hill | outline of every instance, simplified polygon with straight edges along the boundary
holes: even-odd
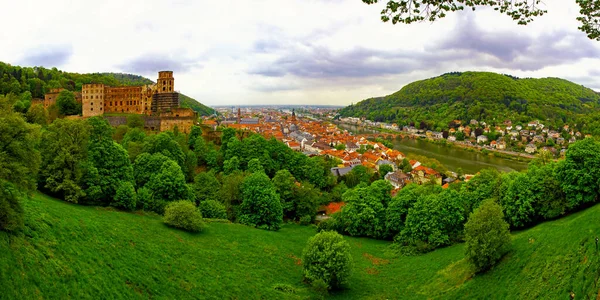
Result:
[[[301,282],[302,274],[298,259],[309,237],[315,234],[314,228],[288,224],[277,232],[259,230],[237,224],[211,223],[204,233],[192,234],[166,227],[157,216],[115,211],[110,208],[73,205],[37,193],[32,199],[24,201],[26,226],[23,234],[14,237],[0,231],[0,282],[1,298],[166,298],[303,299],[316,295]],[[362,238],[343,237],[349,241],[355,265],[348,289],[330,296],[342,299],[420,299],[435,298],[458,299],[546,299],[567,298],[570,291],[574,291],[578,299],[595,299],[599,293],[600,253],[595,249],[593,238],[600,230],[597,217],[600,212],[600,204],[584,211],[513,234],[513,249],[499,265],[484,275],[474,276],[463,259],[463,245],[459,244],[416,257],[398,257],[391,254],[388,242]],[[285,285],[294,292],[285,293],[276,289]]]
[[[44,94],[52,88],[64,88],[71,91],[81,91],[82,85],[90,83],[100,83],[111,86],[130,86],[150,84],[154,83],[152,80],[138,75],[119,73],[90,73],[86,74],[72,73],[59,70],[55,68],[49,69],[41,67],[27,67],[13,66],[0,61],[0,95],[12,93],[16,95],[21,95],[26,92],[31,93],[30,98],[44,98]],[[180,93],[179,95],[182,106],[191,108],[203,116],[210,115],[214,112],[212,109],[189,97]]]
[[[576,123],[580,130],[590,133],[600,133],[600,95],[592,90],[566,80],[557,78],[518,78],[513,76],[484,72],[455,72],[424,80],[416,81],[405,86],[399,91],[388,96],[368,99],[342,109],[339,114],[343,117],[365,117],[374,121],[396,122],[402,125],[424,121],[430,129],[447,128],[450,121],[457,119],[467,122],[472,119],[494,123],[500,123],[509,118],[514,123],[526,123],[536,119],[556,128],[568,123],[572,126]]]

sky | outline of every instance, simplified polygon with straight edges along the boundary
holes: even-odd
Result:
[[[19,0],[0,0],[0,7],[6,8],[0,20],[0,60],[13,65],[55,67],[62,70],[81,73],[104,72],[118,72],[138,74],[156,80],[159,70],[174,70],[175,89],[209,106],[231,105],[291,104],[349,105],[367,98],[391,94],[411,82],[455,71],[490,71],[522,77],[562,77],[600,92],[600,41],[589,40],[577,27],[578,7],[573,0],[545,0],[543,6],[549,12],[526,26],[518,25],[509,17],[487,8],[452,13],[437,21],[394,25],[380,21],[380,12],[386,4],[366,5],[360,0],[166,0],[41,1]]]

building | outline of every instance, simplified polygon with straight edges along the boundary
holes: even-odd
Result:
[[[390,184],[396,188],[401,188],[405,186],[409,181],[410,180],[410,176],[400,170],[397,170],[399,171],[389,173],[384,176],[385,180],[389,182]]]
[[[126,124],[126,117],[118,115],[135,114],[145,115],[145,128],[164,131],[173,129],[177,126],[180,131],[188,133],[197,121],[197,114],[191,108],[180,108],[179,95],[174,89],[174,79],[172,71],[159,71],[157,83],[149,85],[120,87],[112,87],[97,83],[83,84],[81,93],[76,93],[76,97],[82,104],[82,114],[84,118],[106,115],[106,119],[114,126]],[[44,106],[47,107],[56,101],[56,97],[61,89],[56,89],[45,95]]]

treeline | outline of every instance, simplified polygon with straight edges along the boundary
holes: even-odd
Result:
[[[472,119],[489,123],[493,125],[500,124],[506,119],[512,120],[513,124],[525,124],[533,120],[540,120],[547,126],[558,128],[568,124],[585,133],[600,134],[600,96],[592,90],[560,78],[522,79],[499,74],[483,72],[465,72],[463,73],[449,73],[433,78],[414,82],[403,87],[400,91],[382,98],[368,99],[342,109],[340,113],[342,117],[365,117],[370,120],[394,123],[399,125],[418,124],[423,123],[427,129],[441,131],[448,127],[450,121],[457,119],[467,122]]]
[[[422,253],[441,247],[464,241],[464,226],[470,215],[484,200],[492,199],[502,207],[504,218],[511,228],[516,229],[532,226],[546,220],[553,219],[598,202],[600,171],[600,143],[589,137],[570,146],[565,159],[557,162],[548,161],[542,158],[532,161],[526,171],[520,172],[500,173],[494,169],[486,169],[469,181],[451,184],[448,190],[432,184],[420,185],[410,184],[399,191],[395,197],[390,197],[391,186],[387,182],[379,180],[369,185],[364,183],[343,194],[342,200],[348,204],[330,219],[319,225],[322,230],[335,230],[343,234],[393,240],[400,250],[405,253]]]
[[[119,73],[94,73],[84,74],[65,72],[55,68],[49,69],[41,67],[26,67],[14,66],[0,62],[0,95],[5,95],[12,94],[20,97],[21,103],[17,103],[21,111],[27,111],[31,103],[31,99],[43,99],[45,94],[52,89],[59,88],[63,88],[69,91],[81,91],[83,84],[96,83],[101,83],[110,86],[134,86],[152,84],[153,81],[138,75]],[[180,93],[180,99],[182,106],[191,108],[203,116],[212,114],[213,110],[205,106],[193,99]]]

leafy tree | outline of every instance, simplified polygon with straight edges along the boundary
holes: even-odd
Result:
[[[507,222],[513,227],[522,227],[532,223],[534,216],[534,195],[531,189],[531,183],[528,174],[517,172],[512,172],[503,175],[503,182],[506,186],[505,191],[500,200]]]
[[[112,205],[116,207],[122,208],[128,210],[134,210],[136,207],[136,194],[135,189],[132,183],[127,181],[121,184],[117,190]]]
[[[168,204],[165,209],[165,214],[163,219],[164,223],[172,227],[179,228],[187,231],[194,232],[199,232],[203,230],[205,226],[203,221],[202,216],[198,208],[191,202],[187,200],[180,200]]]
[[[340,234],[332,231],[323,231],[310,238],[307,245],[303,251],[302,259],[304,278],[310,283],[320,280],[324,281],[328,289],[337,289],[346,284],[352,272],[353,262],[348,242],[344,240]]]
[[[381,165],[379,168],[379,174],[381,179],[383,179],[385,175],[389,173],[389,172],[393,172],[393,167],[391,165],[387,165],[387,164],[385,165]]]
[[[293,218],[294,214],[294,200],[296,184],[295,183],[296,181],[292,174],[286,169],[277,171],[272,181],[277,193],[280,197],[281,204],[285,216],[289,218]]]
[[[385,217],[386,213],[386,208],[373,189],[359,186],[359,187],[347,191],[343,196],[343,200],[346,204],[339,213],[337,222],[342,230],[352,236],[364,236],[378,238],[386,237]]]
[[[207,200],[212,200],[217,199],[221,189],[221,185],[215,176],[213,172],[201,172],[195,177],[193,186],[196,200],[200,203]]]
[[[49,117],[48,113],[41,103],[36,105],[31,105],[27,111],[25,115],[27,122],[40,125],[47,125]]]
[[[39,127],[26,123],[22,116],[12,111],[13,102],[7,97],[0,96],[0,150],[0,194],[0,230],[9,231],[15,231],[20,229],[23,224],[23,211],[19,199],[36,188],[36,178],[40,163],[40,155],[36,148],[39,135]]]
[[[352,188],[356,186],[361,183],[369,184],[372,176],[373,175],[373,171],[372,170],[365,167],[365,166],[360,165],[355,167],[349,172],[349,173],[345,175],[345,181],[346,185],[350,188]]]
[[[404,228],[402,232],[401,237],[406,243],[414,245],[420,245],[421,249],[426,251],[435,248],[448,245],[457,240],[461,232],[464,218],[458,195],[454,190],[447,189],[437,194],[432,194],[420,198],[408,211]],[[421,246],[420,243],[426,243]]]
[[[75,96],[73,92],[66,90],[62,90],[58,95],[56,99],[56,104],[58,108],[59,114],[64,115],[74,115],[81,114],[82,112],[81,104],[77,103]]]
[[[40,148],[42,156],[42,166],[40,174],[40,182],[43,188],[56,195],[60,198],[70,202],[77,203],[86,196],[83,186],[84,164],[87,160],[88,154],[88,148],[91,126],[86,121],[78,120],[57,119],[51,124],[47,128],[43,133],[41,139]]]
[[[185,180],[185,177],[178,164],[171,160],[166,160],[155,174],[152,175],[144,187],[148,188],[152,193],[153,197],[158,200],[162,200],[168,202],[190,198],[190,192]]]
[[[255,158],[252,158],[248,163],[248,171],[252,173],[259,172],[265,172],[265,171],[259,159]]]
[[[222,176],[222,187],[219,192],[219,196],[221,200],[221,202],[225,205],[229,219],[233,221],[238,217],[239,211],[239,207],[242,203],[243,199],[242,194],[242,183],[244,182],[246,175],[239,171],[237,171],[227,175]]]
[[[197,156],[196,155],[194,151],[189,150],[187,151],[186,152],[185,167],[183,170],[185,173],[186,179],[188,182],[192,182],[196,173],[196,168],[198,164]]]
[[[126,149],[129,155],[130,160],[133,162],[136,160],[139,155],[143,153],[145,138],[146,140],[146,134],[142,129],[138,128],[134,128],[127,131],[123,138],[121,142],[122,146]]]
[[[90,126],[90,135],[87,150],[87,155],[88,159],[83,166],[85,172],[83,181],[86,188],[87,199],[93,201],[99,201],[109,205],[120,184],[125,181],[133,181],[133,169],[127,151],[119,144],[112,140],[113,129],[105,119],[97,117],[93,117],[86,120]]]
[[[190,132],[188,136],[188,146],[191,150],[195,150],[196,142],[197,144],[198,139],[202,139],[202,131],[200,127],[196,126],[192,126]]]
[[[259,172],[252,174],[245,178],[241,188],[243,201],[240,207],[240,214],[238,218],[240,223],[252,226],[273,230],[278,230],[282,222],[283,212],[279,198],[272,183],[264,173]]]
[[[294,186],[294,195],[292,205],[293,203],[291,218],[297,220],[301,220],[301,222],[304,217],[305,223],[308,221],[312,222],[314,220],[319,204],[319,190],[312,185],[308,182],[303,182],[298,186]]]
[[[151,154],[160,153],[164,155],[174,161],[183,169],[185,169],[185,162],[186,156],[181,147],[177,141],[175,135],[171,132],[163,132],[155,136],[148,136],[145,151]]]
[[[406,173],[408,173],[412,171],[412,167],[408,159],[406,158],[404,158],[399,165],[399,169]]]
[[[465,243],[466,241],[465,253],[467,260],[473,264],[478,272],[482,272],[487,270],[497,263],[508,250],[510,246],[511,240],[508,223],[505,222],[501,207],[493,200],[486,200],[471,214],[465,226]]]
[[[214,147],[209,147],[209,146],[201,135],[194,140],[194,145],[195,146],[191,147],[194,151],[195,152],[198,159],[198,164],[199,166],[203,166],[208,164],[209,156],[210,156],[209,151],[213,151],[216,156],[216,150],[214,150]],[[214,163],[212,167],[214,167]]]
[[[399,233],[403,230],[408,212],[414,205],[420,197],[425,195],[425,189],[418,185],[414,184],[409,184],[399,191],[394,198],[392,198],[386,210],[386,228],[390,235],[395,235]]]
[[[225,206],[219,202],[214,200],[208,200],[200,202],[199,207],[203,217],[206,218],[223,219],[227,219],[227,215]]]
[[[165,161],[170,160],[169,158],[160,153],[148,154],[150,153],[143,153],[137,157],[133,165],[134,169],[134,176],[137,188],[140,188],[146,185],[147,182],[149,182],[151,177],[161,168]]]
[[[465,215],[466,216],[485,199],[493,198],[497,198],[498,194],[498,189],[500,182],[500,173],[495,169],[482,169],[479,174],[475,176],[468,182],[462,186],[461,193]]]
[[[557,174],[557,178],[561,178],[561,186],[563,191],[567,194],[569,209],[576,208],[583,204],[597,201],[600,184],[600,144],[592,139],[587,138],[569,146],[569,150],[567,151],[565,160],[561,162],[556,170]]]
[[[223,165],[223,170],[225,174],[227,174],[231,173],[240,169],[240,162],[238,157],[237,156],[233,156],[232,158],[225,161]]]
[[[556,175],[557,163],[550,162],[544,165],[539,165],[535,163],[530,163],[526,174],[529,176],[530,188],[534,197],[533,209],[538,219],[542,220],[555,218],[564,214],[568,207],[568,203],[565,194],[561,188],[561,181]]]

